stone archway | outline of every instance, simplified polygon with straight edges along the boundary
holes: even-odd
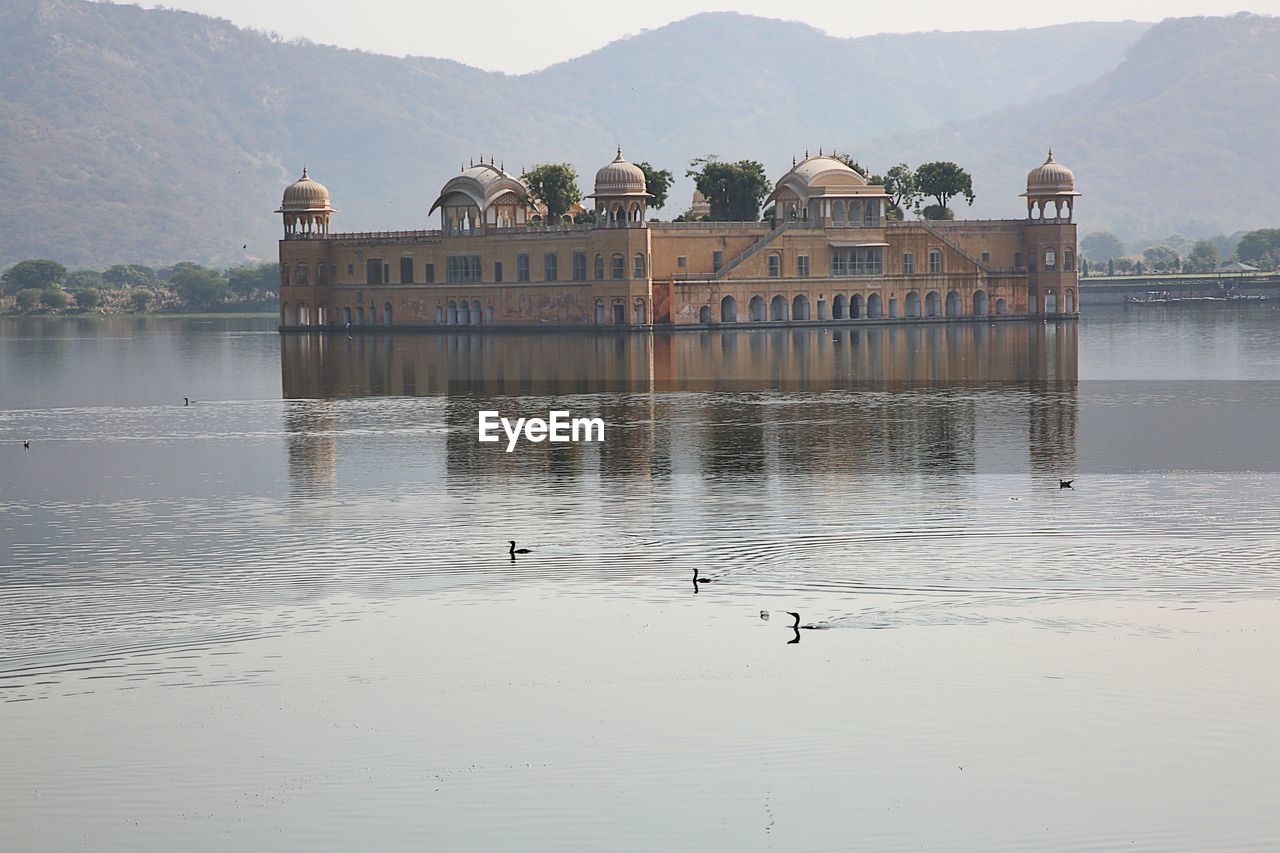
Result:
[[[761,322],[766,320],[766,306],[762,297],[758,295],[754,295],[749,301],[748,311],[749,321],[754,322]]]
[[[925,297],[925,317],[932,317],[940,316],[942,312],[941,296],[935,291],[929,291]]]
[[[794,321],[806,321],[810,319],[809,298],[804,294],[797,294],[792,301],[791,318]]]
[[[882,317],[882,302],[880,294],[871,294],[867,297],[866,304],[866,315],[868,319],[878,319]]]
[[[911,291],[906,294],[905,309],[907,318],[917,318],[922,316],[921,301],[919,293],[915,291]]]
[[[699,307],[699,323],[705,325],[710,324],[712,319],[712,313],[710,305],[704,305]]]
[[[951,317],[957,317],[963,315],[963,299],[957,291],[952,290],[948,292],[946,299],[946,316]]]
[[[785,296],[781,295],[777,295],[773,297],[770,306],[770,321],[785,321],[788,319],[787,314],[788,305]]]
[[[737,322],[737,308],[736,299],[731,295],[725,295],[721,301],[720,312],[720,323],[732,323]]]
[[[973,296],[973,314],[976,316],[985,316],[988,312],[988,298],[986,293],[981,290],[976,290]]]
[[[832,301],[832,319],[846,319],[846,308],[847,302],[846,297],[842,294],[837,294]]]

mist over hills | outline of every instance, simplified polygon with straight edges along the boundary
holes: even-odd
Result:
[[[775,179],[805,147],[834,146],[881,170],[899,160],[955,159],[972,169],[982,215],[1018,215],[1021,180],[1051,142],[1081,180],[1084,228],[1107,227],[1132,235],[1168,223],[1261,224],[1279,191],[1256,179],[1253,169],[1275,155],[1260,144],[1277,119],[1275,59],[1261,55],[1274,43],[1275,21],[1264,18],[1082,24],[1004,32],[926,33],[839,39],[804,25],[724,13],[707,13],[623,40],[536,73],[514,77],[431,58],[395,58],[303,43],[284,43],[221,21],[188,13],[70,0],[6,0],[0,17],[0,263],[38,255],[96,267],[119,261],[164,262],[182,259],[229,263],[247,256],[273,258],[280,190],[306,165],[333,191],[338,230],[426,227],[426,210],[443,182],[470,158],[493,154],[513,171],[537,162],[573,161],[587,193],[594,173],[620,142],[628,156],[682,173],[690,158],[708,153],[762,160]],[[1181,175],[1194,166],[1219,190],[1196,203],[1194,220],[1170,201],[1162,169]],[[682,180],[661,217],[672,217],[686,205],[691,183]],[[1261,110],[1254,133],[1235,130]],[[1138,128],[1158,139],[1131,139]]]
[[[1151,28],[1133,46],[1124,62],[1098,79],[1066,92],[1005,108],[975,120],[966,120],[897,138],[880,140],[870,148],[880,156],[900,155],[912,162],[946,157],[965,164],[974,173],[979,197],[972,210],[975,216],[1010,215],[1009,199],[1024,189],[1028,157],[1052,144],[1056,158],[1076,171],[1079,190],[1085,194],[1077,209],[1085,230],[1109,229],[1130,237],[1175,233],[1206,235],[1251,227],[1274,226],[1280,219],[1280,145],[1280,19],[1242,14],[1231,17],[1169,19]]]

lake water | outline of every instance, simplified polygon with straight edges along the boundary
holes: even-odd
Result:
[[[116,850],[1238,850],[1272,848],[1280,836],[1280,488],[1280,310],[1262,306],[1094,309],[1077,322],[641,335],[564,334],[279,336],[266,318],[0,320],[0,849],[21,851]],[[475,441],[477,410],[543,416],[553,406],[608,421],[604,444],[505,448]],[[792,631],[787,610],[828,629]],[[695,592],[693,568],[716,581]],[[509,538],[533,553],[510,559]]]

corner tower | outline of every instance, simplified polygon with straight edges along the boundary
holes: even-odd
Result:
[[[1029,289],[1029,313],[1043,315],[1076,315],[1078,310],[1077,233],[1073,219],[1075,198],[1081,195],[1075,188],[1074,174],[1070,169],[1056,162],[1050,148],[1046,162],[1028,172],[1026,192],[1022,194],[1027,201],[1027,218],[1023,233],[1023,245]]]
[[[631,227],[644,227],[648,200],[653,197],[647,190],[645,174],[642,169],[624,159],[619,146],[615,159],[596,173],[594,192],[587,197],[595,200],[596,228],[610,227],[620,228]]]
[[[301,177],[285,189],[281,206],[275,212],[283,215],[284,239],[297,239],[328,236],[330,215],[337,210],[331,206],[330,193],[325,186],[310,178],[305,165]]]

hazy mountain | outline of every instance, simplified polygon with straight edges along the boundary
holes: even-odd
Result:
[[[835,39],[805,25],[727,14],[699,15],[529,75],[507,76],[436,59],[400,59],[307,44],[282,43],[218,20],[182,12],[68,0],[4,0],[0,16],[0,263],[39,254],[84,264],[188,258],[227,262],[249,255],[273,256],[280,191],[306,164],[333,192],[341,230],[422,227],[438,187],[467,159],[492,154],[514,169],[537,162],[570,160],[578,167],[584,190],[619,142],[629,155],[681,173],[690,158],[707,153],[762,159],[775,173],[806,147],[835,146],[855,152],[870,138],[912,131],[1064,91],[1113,69],[1146,24],[1085,24],[1008,32],[930,33]],[[667,215],[687,200],[688,182],[679,185]]]
[[[1083,196],[1077,212],[1085,230],[1110,229],[1127,238],[1167,233],[1210,234],[1248,227],[1275,226],[1280,219],[1280,144],[1280,19],[1242,14],[1231,17],[1171,19],[1154,26],[1131,48],[1126,59],[1112,71],[1073,90],[925,132],[882,139],[871,148],[879,155],[917,162],[945,157],[971,166],[978,198],[972,212],[984,216],[1005,216],[1018,209],[1016,195],[1024,190],[1026,172],[1043,160],[1045,146],[1053,145],[1056,160],[1072,168]]]

